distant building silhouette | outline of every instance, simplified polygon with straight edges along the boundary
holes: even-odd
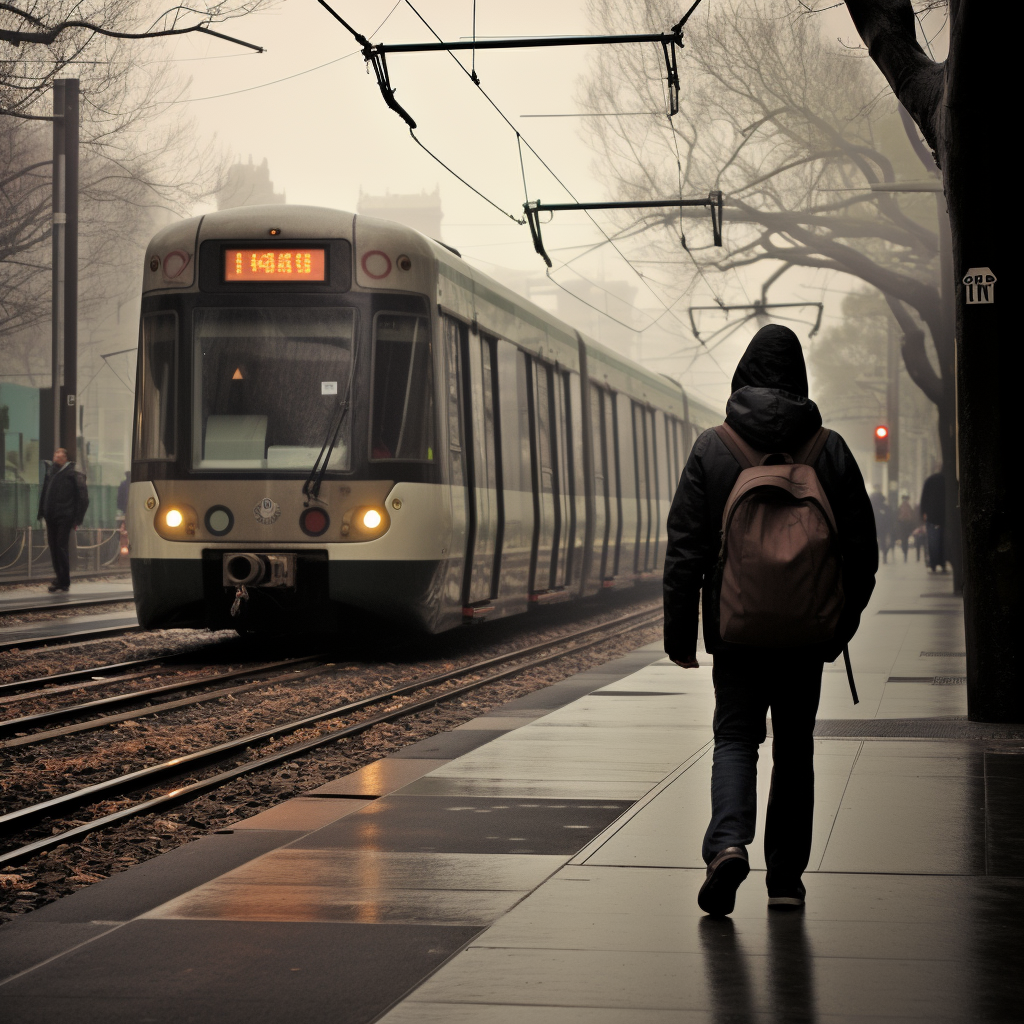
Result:
[[[379,218],[392,220],[419,231],[431,238],[440,240],[442,213],[439,186],[435,186],[434,192],[428,193],[424,191],[418,194],[386,194],[382,196],[365,194],[361,189],[356,213]]]
[[[285,204],[286,200],[285,193],[274,193],[273,184],[270,180],[268,163],[265,157],[260,165],[254,165],[250,156],[247,164],[237,163],[229,168],[224,186],[218,193],[217,200],[218,210],[249,206]]]

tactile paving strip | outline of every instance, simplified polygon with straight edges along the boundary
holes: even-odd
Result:
[[[883,719],[861,720],[850,719],[818,720],[814,732],[815,738],[943,738],[988,740],[993,739],[1024,739],[1024,725],[1007,725],[973,722],[963,718],[916,718],[912,719]]]

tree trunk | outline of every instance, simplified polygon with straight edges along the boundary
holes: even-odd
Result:
[[[1005,113],[992,90],[990,68],[1012,66],[1013,33],[1001,31],[993,19],[996,12],[981,0],[962,0],[951,5],[951,43],[947,69],[945,146],[942,159],[949,207],[957,288],[956,315],[959,455],[964,551],[969,718],[979,721],[1024,722],[1024,693],[1016,641],[1022,623],[1021,574],[1016,563],[1021,544],[1019,381],[1011,369],[1019,355],[1018,328],[1011,321],[1012,265],[1005,257],[1012,232],[995,214],[993,172],[1005,163]],[[970,269],[988,267],[998,279],[993,303],[969,303],[963,279]]]
[[[993,85],[992,68],[1012,67],[1017,36],[1000,24],[997,10],[980,0],[950,0],[950,52],[944,65],[931,62],[916,41],[914,12],[910,0],[847,0],[847,5],[869,53],[938,156],[943,173],[952,238],[952,269],[956,292],[956,423],[964,563],[964,586],[969,718],[981,721],[1024,722],[1024,693],[1016,639],[1022,621],[1021,574],[1016,562],[1021,548],[1021,434],[1016,366],[1017,333],[1010,316],[1012,273],[1007,247],[1014,231],[997,214],[994,176],[1004,167],[1007,111]],[[982,302],[963,282],[968,273],[985,270],[997,280]],[[947,452],[948,419],[941,442]]]

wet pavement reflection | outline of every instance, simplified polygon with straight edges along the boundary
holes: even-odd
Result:
[[[782,1024],[813,1024],[817,1019],[813,958],[805,924],[805,913],[800,909],[768,912],[766,952],[756,955],[744,948],[742,929],[751,927],[751,922],[736,923],[730,918],[701,918],[698,927],[713,1024],[733,1024],[758,1018]]]

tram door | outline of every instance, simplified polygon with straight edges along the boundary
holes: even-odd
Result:
[[[558,499],[554,444],[552,378],[551,368],[531,358],[529,362],[529,402],[534,502],[534,540],[531,561],[530,592],[543,592],[552,588],[552,564],[557,555],[561,511]]]
[[[462,339],[468,332],[466,325],[446,315],[443,319],[443,353],[445,376],[445,414],[447,438],[447,464],[452,525],[452,531],[448,554],[448,566],[445,581],[445,604],[460,617],[463,600],[464,570],[463,553],[466,549],[467,532],[469,519],[466,480],[464,429],[462,411],[462,385],[461,359]]]
[[[610,496],[608,474],[608,451],[604,425],[605,421],[604,392],[599,386],[591,383],[590,408],[593,461],[594,519],[592,575],[599,581],[604,580],[608,573],[608,553],[611,516],[610,511]]]
[[[503,517],[499,459],[500,455],[499,422],[496,413],[498,406],[495,341],[470,329],[463,337],[463,406],[465,411],[466,459],[469,493],[469,528],[463,598],[467,606],[497,597],[496,562],[500,554]]]

